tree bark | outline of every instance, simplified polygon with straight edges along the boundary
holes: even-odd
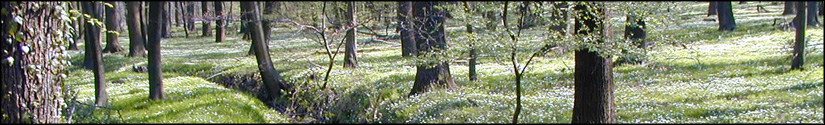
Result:
[[[709,1],[708,14],[707,16],[717,15],[717,9],[718,7],[717,2],[713,1],[711,1],[710,3]]]
[[[796,14],[796,8],[795,10],[796,5],[795,7],[796,2],[794,1],[785,1],[784,6],[784,10],[782,14],[783,15],[789,15]]]
[[[806,23],[808,27],[819,27],[820,25],[820,21],[819,23],[817,12],[819,8],[818,9],[818,5],[819,3],[814,1],[810,1],[806,3],[807,13],[806,11],[807,16],[806,19],[807,19]]]
[[[85,25],[86,31],[86,47],[91,59],[91,65],[93,72],[94,76],[95,96],[95,105],[107,105],[108,103],[104,73],[100,43],[100,34],[101,30],[100,26],[95,26],[95,24],[86,21]],[[84,13],[90,15],[94,19],[101,19],[103,12],[104,6],[98,3],[94,2],[83,2]]]
[[[161,45],[162,25],[168,25],[167,19],[164,19],[168,13],[166,10],[167,6],[167,2],[150,2],[149,9],[149,30],[153,30],[148,35],[149,37],[147,45],[148,53],[148,64],[147,68],[149,77],[149,100],[155,100],[164,99],[163,86],[162,81],[161,56],[160,43]]]
[[[202,32],[202,36],[205,37],[212,36],[211,23],[212,22],[207,19],[210,19],[211,15],[209,15],[210,11],[209,10],[209,2],[207,1],[203,1],[201,2],[202,16],[202,26],[201,28]]]
[[[225,24],[223,12],[223,6],[222,1],[216,1],[214,2],[215,10],[215,14],[217,18],[216,23],[216,42],[223,42],[224,37],[225,33],[224,28]]]
[[[163,10],[162,17],[163,15],[161,26],[161,38],[171,38],[171,25],[173,22],[171,18],[172,18],[170,9],[172,8],[170,2],[166,2],[162,7],[164,8]],[[152,20],[150,19],[149,19],[150,21]],[[150,9],[151,11],[151,6]]]
[[[38,124],[59,123],[63,122],[62,113],[65,104],[63,100],[62,83],[66,77],[62,77],[69,65],[67,60],[60,57],[68,53],[63,50],[69,39],[64,38],[65,36],[56,34],[68,34],[74,32],[70,30],[70,22],[60,19],[61,16],[68,16],[68,10],[54,9],[58,7],[69,8],[60,2],[30,1],[1,1],[0,6],[2,10],[2,32],[0,36],[0,57],[4,58],[0,67],[0,75],[2,83],[0,94],[1,110],[0,124]],[[20,24],[14,22],[14,17],[19,17],[23,19]],[[10,35],[9,32],[19,33],[23,35]],[[12,25],[17,28],[12,29]],[[27,30],[29,28],[36,30]]]
[[[402,57],[409,57],[417,54],[417,49],[415,41],[415,34],[416,32],[413,27],[412,16],[413,15],[412,10],[412,1],[399,1],[398,3],[399,5],[397,13],[397,17],[399,21],[398,30],[401,35],[402,53]]]
[[[447,49],[444,28],[445,17],[446,13],[442,10],[434,8],[439,2],[414,2],[412,8],[413,6],[414,27],[421,27],[422,31],[418,31],[418,35],[416,35],[416,41],[419,51],[419,55],[420,57],[422,52],[442,52]],[[414,95],[428,91],[432,88],[438,87],[442,87],[450,89],[457,88],[451,77],[449,67],[449,63],[440,60],[435,62],[430,62],[427,64],[418,65],[417,68],[416,78],[411,93],[408,95]]]
[[[117,13],[116,9],[117,9],[119,2],[114,1],[110,1],[106,3],[108,3],[114,6],[110,7],[104,6],[106,15],[105,21],[106,29],[107,29],[106,34],[106,41],[107,45],[106,46],[103,50],[104,53],[113,53],[118,52],[123,50],[123,49],[119,44],[118,35],[117,31],[120,30],[120,24],[119,20],[121,20],[119,13]]]
[[[127,15],[127,26],[129,34],[130,41],[129,48],[129,57],[137,57],[145,55],[145,48],[144,44],[145,40],[144,34],[141,34],[144,32],[140,24],[140,2],[130,1],[126,3]]]
[[[355,2],[353,1],[348,1],[347,4],[347,10],[346,14],[347,24],[350,29],[346,31],[346,37],[345,35],[346,40],[345,47],[344,68],[353,68],[358,67],[358,61],[356,53],[357,52],[356,50],[357,42],[355,34],[357,29],[356,26],[356,21]]]
[[[732,9],[732,6],[730,1],[725,1],[723,2],[717,2],[718,19],[719,23],[719,31],[732,31],[736,29],[737,28]]]
[[[793,58],[791,68],[791,70],[800,70],[804,69],[802,68],[804,64],[805,50],[804,50],[806,46],[805,35],[806,24],[807,22],[806,3],[804,2],[798,2],[794,4],[796,4],[797,14],[795,19],[793,20],[797,23],[795,25],[796,29],[795,40],[793,51]]]
[[[613,92],[614,88],[611,63],[611,58],[600,54],[587,48],[583,48],[575,52],[575,71],[574,69],[575,85],[573,115],[572,123],[591,123],[615,123],[616,119],[616,114],[614,106],[614,97]],[[602,43],[605,36],[603,32],[596,34],[600,30],[604,30],[605,26],[604,21],[605,15],[603,6],[597,5],[577,4],[574,9],[578,10],[580,15],[584,15],[584,17],[577,17],[575,27],[576,35],[598,35],[599,38],[597,42]]]
[[[274,101],[278,100],[280,96],[280,90],[282,90],[281,86],[284,84],[283,79],[275,69],[272,65],[268,51],[268,47],[264,43],[264,37],[261,25],[261,23],[256,21],[251,21],[246,23],[249,27],[251,36],[252,36],[252,41],[254,48],[259,70],[263,79],[264,84],[269,94],[269,104],[274,104]],[[257,4],[254,2],[241,2],[241,8],[247,8],[245,12],[248,20],[256,20],[261,19],[257,16],[259,16]]]
[[[83,17],[81,16],[76,18],[78,19],[77,20],[72,22],[72,26],[76,29],[72,32],[73,38],[73,39],[68,48],[68,50],[78,50],[77,42],[79,42],[79,40],[83,38],[83,24],[79,22],[83,22]],[[82,10],[79,4],[81,3],[76,1],[70,3],[70,9],[74,9],[79,11],[82,12]]]
[[[188,38],[189,36],[188,13],[182,11],[186,8],[184,4],[187,4],[184,2],[177,2],[178,4],[177,3],[179,9],[178,14],[180,23],[177,24],[183,24],[183,26],[185,38]]]

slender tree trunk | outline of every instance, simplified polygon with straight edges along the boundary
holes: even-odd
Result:
[[[164,10],[162,14],[163,18],[161,28],[161,38],[171,38],[171,25],[173,22],[171,18],[172,18],[172,16],[171,11],[168,11],[172,9],[170,2],[166,2],[162,7],[165,8],[162,10]],[[151,7],[150,8],[151,10]]]
[[[184,8],[186,8],[184,4],[186,3],[184,2],[177,2],[178,7],[177,7],[179,11],[178,12],[179,16],[178,20],[182,23],[177,23],[179,24],[183,23],[183,26],[185,38],[188,38],[189,36],[188,18],[188,13],[183,12]]]
[[[436,2],[414,2],[412,7],[413,7],[414,22],[421,22],[419,23],[414,23],[415,27],[421,27],[422,31],[418,32],[419,34],[415,38],[419,50],[419,55],[422,52],[431,52],[429,51],[439,52],[447,49],[443,25],[445,20],[446,12],[443,11],[434,7],[439,3]],[[457,88],[450,75],[449,64],[445,61],[439,61],[417,66],[416,78],[411,93],[408,95],[414,95],[428,91],[434,87],[442,87],[450,89]]]
[[[347,4],[347,10],[346,15],[347,23],[348,27],[351,27],[351,29],[347,30],[346,35],[345,51],[344,64],[344,68],[353,68],[358,67],[358,61],[356,53],[357,52],[356,50],[357,42],[355,34],[357,29],[356,26],[356,13],[355,2],[353,1],[348,1]]]
[[[400,33],[401,37],[402,51],[402,57],[409,57],[413,55],[416,55],[418,51],[416,45],[415,34],[416,32],[413,27],[412,17],[413,13],[412,8],[412,1],[399,1],[399,7],[397,13],[398,18],[399,22],[398,29]]]
[[[805,32],[807,20],[806,6],[806,2],[797,2],[796,4],[797,14],[795,19],[793,20],[797,23],[795,24],[796,30],[795,41],[793,51],[793,58],[791,68],[791,70],[801,70],[803,69],[805,53],[806,42],[805,39]]]
[[[5,58],[0,66],[0,80],[2,84],[0,92],[1,112],[0,123],[7,124],[39,124],[60,123],[64,122],[61,111],[65,106],[62,88],[65,77],[59,77],[64,74],[69,65],[67,60],[60,57],[66,54],[63,50],[68,40],[62,35],[56,34],[68,34],[75,31],[70,30],[71,23],[67,20],[63,20],[58,17],[69,16],[68,13],[59,13],[66,10],[58,10],[57,7],[68,8],[67,4],[59,2],[33,1],[1,1],[2,14],[0,23],[2,31],[0,35],[0,57]],[[15,23],[13,17],[19,17],[23,19],[20,25]],[[9,32],[20,33],[20,35],[10,35]],[[26,67],[34,66],[35,71]],[[18,25],[13,30],[12,25]],[[37,30],[25,30],[31,28]]]
[[[95,105],[107,105],[108,103],[104,73],[100,43],[100,36],[101,28],[89,22],[85,22],[86,32],[86,43],[87,53],[90,53],[92,61],[91,64],[94,75],[95,95]],[[95,19],[101,19],[103,12],[104,6],[96,2],[83,2],[84,13],[89,15]]]
[[[468,68],[468,76],[471,82],[472,81],[477,81],[477,77],[476,66],[477,62],[476,61],[476,52],[475,47],[474,45],[476,41],[470,41],[469,48],[470,48],[469,53]],[[463,1],[464,5],[465,12],[469,14],[473,13],[473,12],[469,10],[476,10],[471,8],[469,3],[467,1]],[[466,31],[467,33],[471,35],[473,34],[473,25],[472,25],[468,23],[466,25],[465,23]]]
[[[141,34],[144,32],[140,24],[140,7],[139,2],[131,1],[126,2],[127,15],[127,25],[130,41],[129,48],[129,57],[135,57],[144,56],[145,48],[144,44],[145,40],[144,34]]]
[[[796,14],[795,6],[796,2],[794,1],[785,1],[784,6],[784,10],[782,14],[783,15],[789,15]]]
[[[216,42],[223,42],[224,37],[225,33],[224,28],[225,24],[223,10],[223,5],[222,1],[216,1],[214,2],[215,10],[215,14],[218,19],[216,21]]]
[[[113,53],[118,52],[123,50],[124,49],[120,47],[118,40],[118,33],[114,33],[116,32],[120,29],[120,25],[119,20],[121,20],[120,16],[117,12],[115,7],[118,7],[119,2],[114,1],[113,1],[106,2],[113,5],[112,7],[108,7],[104,6],[106,15],[105,22],[106,27],[107,31],[105,31],[106,33],[106,41],[107,45],[106,46],[103,50],[104,53]]]
[[[709,3],[708,12],[707,16],[717,15],[717,9],[718,7],[717,2],[713,1],[712,1],[710,2]]]
[[[161,57],[161,46],[160,48],[161,41],[162,29],[163,23],[168,23],[166,18],[168,18],[163,14],[169,14],[166,10],[167,6],[167,2],[150,2],[149,9],[149,30],[150,34],[148,34],[149,38],[147,42],[148,56],[148,64],[147,68],[149,77],[149,100],[155,100],[164,99],[163,86],[162,80]]]
[[[732,6],[730,1],[724,1],[722,2],[717,2],[717,6],[719,26],[719,31],[732,31],[736,29],[737,28],[732,9]]]
[[[587,48],[575,51],[575,71],[574,69],[575,85],[573,115],[572,123],[591,123],[615,123],[616,119],[615,104],[613,92],[614,88],[611,63],[611,58],[600,54]],[[603,42],[604,34],[593,34],[605,29],[604,18],[605,18],[604,7],[600,5],[592,5],[595,3],[577,4],[574,9],[578,10],[580,15],[586,16],[576,18],[575,29],[577,35],[597,35],[602,38],[596,42]]]
[[[140,2],[140,6],[141,22],[142,33],[144,40],[144,48],[148,47],[147,46],[147,44],[146,44],[148,40],[148,34],[146,33],[148,29],[148,8],[146,7],[147,2]]]
[[[475,46],[475,41],[471,41],[469,47],[470,45],[468,65],[469,65],[468,73],[470,81],[476,81],[478,80],[476,68],[477,63],[476,60],[477,57],[476,52]],[[473,26],[470,24],[466,24],[466,29],[469,34],[472,34],[473,32]]]
[[[806,15],[807,13],[807,18],[806,16],[807,21],[806,23],[808,27],[818,27],[820,26],[820,22],[818,19],[817,10],[818,12],[818,5],[819,3],[815,1],[808,1],[806,6],[807,10]]]
[[[202,32],[202,36],[205,37],[212,36],[211,23],[212,22],[208,20],[213,16],[209,15],[210,11],[209,10],[209,2],[207,1],[203,1],[201,2],[202,16],[202,28],[201,26]]]
[[[264,84],[269,94],[270,104],[274,104],[274,101],[278,100],[280,96],[280,91],[284,88],[280,87],[284,84],[282,78],[272,65],[268,51],[268,46],[264,45],[264,37],[262,28],[260,22],[255,21],[246,22],[249,27],[253,45],[256,52],[256,57],[258,65],[259,70],[263,79]],[[257,4],[254,2],[241,2],[241,8],[247,8],[245,12],[248,20],[256,20],[260,19],[259,16]]]
[[[83,16],[79,16],[81,17],[77,17],[77,21],[73,21],[72,24],[72,26],[76,29],[72,32],[73,38],[73,39],[71,43],[69,43],[68,51],[69,50],[78,50],[77,43],[82,37],[83,39],[83,32],[84,32],[82,27],[83,24],[79,22],[83,22]],[[82,12],[82,10],[79,4],[81,3],[76,1],[74,2],[70,2],[70,9],[74,9],[79,11]]]

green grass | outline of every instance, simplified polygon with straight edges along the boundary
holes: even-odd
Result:
[[[160,101],[148,101],[148,87],[146,73],[131,73],[131,65],[145,65],[146,58],[131,58],[123,57],[127,52],[104,55],[106,78],[109,83],[110,107],[121,110],[122,118],[113,122],[140,123],[261,123],[302,122],[387,123],[510,123],[515,101],[513,78],[510,64],[501,63],[492,57],[481,57],[478,66],[479,82],[468,81],[466,63],[452,63],[450,67],[453,78],[460,88],[456,90],[436,90],[407,98],[416,75],[414,65],[400,57],[400,45],[377,42],[358,45],[360,66],[355,69],[342,69],[343,54],[336,58],[329,84],[335,93],[327,95],[329,102],[321,102],[317,100],[323,92],[315,91],[322,81],[305,79],[312,74],[321,79],[328,63],[326,55],[315,52],[323,52],[321,46],[295,33],[294,29],[277,28],[269,45],[274,65],[293,86],[312,87],[293,100],[317,110],[323,110],[322,116],[289,116],[267,107],[248,92],[225,88],[217,84],[218,79],[208,77],[251,76],[258,75],[254,56],[246,56],[250,43],[230,31],[226,42],[214,43],[213,37],[200,37],[182,38],[182,32],[175,32],[175,38],[162,40],[164,83],[167,99]],[[614,67],[616,109],[619,123],[823,123],[823,28],[809,28],[805,71],[789,71],[794,33],[780,25],[771,25],[774,19],[787,22],[793,17],[780,15],[782,6],[755,2],[734,6],[738,28],[735,32],[718,32],[716,22],[703,22],[707,2],[683,2],[691,11],[682,15],[685,23],[651,31],[650,36],[673,36],[672,41],[652,41],[658,43],[648,52],[649,63],[638,65],[623,65]],[[519,123],[569,123],[572,117],[573,97],[573,54],[538,57],[523,79],[522,87],[523,107]],[[89,103],[93,101],[93,88],[90,72],[76,66],[71,68],[66,88],[79,92],[77,98],[80,102]],[[99,113],[78,122],[102,122],[106,115]],[[82,52],[74,51],[72,61],[76,65],[82,64]],[[771,13],[755,13],[756,4],[766,5]],[[124,36],[120,45],[129,45]],[[456,49],[465,49],[458,45],[451,45]],[[542,34],[524,34],[528,37]],[[358,36],[366,40],[369,36]],[[83,111],[74,115],[82,116]]]

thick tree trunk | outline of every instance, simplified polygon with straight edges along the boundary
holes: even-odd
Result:
[[[347,30],[345,38],[346,38],[345,49],[344,68],[353,68],[358,67],[358,61],[356,53],[357,52],[356,50],[357,42],[355,34],[357,29],[356,26],[356,21],[355,2],[353,1],[348,1],[347,4],[347,10],[346,14],[347,24],[351,29]]]
[[[169,17],[164,15],[169,13],[166,10],[167,6],[167,2],[150,2],[149,9],[149,30],[153,30],[148,34],[149,38],[147,41],[148,57],[148,64],[147,68],[149,77],[149,100],[155,100],[164,99],[163,86],[162,82],[161,55],[160,45],[161,43],[162,27],[163,23],[167,23],[168,20],[163,18]]]
[[[798,2],[792,1],[785,1],[784,6],[784,10],[782,14],[783,15],[789,15],[796,14],[795,4]]]
[[[214,2],[215,10],[215,14],[217,18],[216,23],[216,42],[223,42],[224,37],[225,33],[224,28],[225,24],[223,10],[223,6],[222,1],[216,1]]]
[[[130,42],[129,47],[129,52],[128,57],[135,57],[144,56],[145,48],[144,43],[146,39],[142,33],[144,32],[140,24],[141,20],[140,13],[140,2],[128,1],[130,2],[126,2],[127,16],[126,14],[127,20],[127,27],[128,29]]]
[[[268,104],[274,104],[274,101],[278,100],[281,94],[280,91],[284,88],[280,87],[284,85],[283,79],[275,69],[272,65],[268,51],[268,47],[264,43],[263,31],[260,22],[255,21],[246,22],[249,27],[255,52],[259,70],[263,79],[264,84],[269,94],[269,100]],[[247,8],[245,13],[247,13],[247,19],[252,20],[256,20],[260,19],[259,16],[257,4],[254,2],[241,2],[241,8]]]
[[[399,7],[397,11],[397,17],[399,21],[398,30],[401,36],[402,52],[402,57],[409,57],[413,55],[417,54],[417,49],[415,41],[415,34],[416,32],[413,27],[412,16],[413,15],[412,10],[412,1],[398,1]]]
[[[818,20],[818,16],[817,14],[819,3],[815,1],[810,1],[806,3],[807,13],[806,11],[807,16],[806,19],[807,19],[806,23],[808,27],[819,27],[820,25],[820,21]]]
[[[737,28],[732,9],[732,6],[730,1],[725,1],[723,2],[717,2],[717,6],[719,27],[719,31],[732,31],[736,29]]]
[[[717,2],[713,1],[712,1],[710,2],[709,3],[708,12],[707,16],[717,15]]]
[[[419,50],[419,55],[423,52],[440,52],[447,49],[444,29],[445,17],[446,13],[442,10],[438,10],[434,7],[439,3],[436,2],[414,2],[412,8],[413,6],[414,27],[419,27],[424,31],[419,31],[415,38]],[[411,93],[408,95],[414,95],[428,91],[434,87],[442,87],[452,89],[457,87],[453,81],[450,74],[449,65],[446,61],[437,61],[417,66],[416,78]]]
[[[212,22],[208,20],[213,16],[209,15],[210,11],[209,10],[209,2],[207,1],[203,1],[201,2],[202,16],[202,26],[201,28],[202,32],[202,36],[205,37],[212,36],[211,23]]]
[[[796,30],[795,41],[793,51],[793,58],[791,68],[791,70],[797,70],[797,69],[801,70],[804,64],[805,50],[804,50],[806,46],[805,35],[807,13],[806,12],[806,3],[804,2],[799,2],[797,3],[796,4],[797,14],[795,19],[793,20],[797,23],[795,24]]]
[[[573,115],[572,123],[615,123],[616,119],[616,114],[614,106],[614,97],[613,92],[614,88],[611,63],[611,58],[600,54],[587,48],[584,48],[575,52],[575,71],[574,69],[575,85]],[[575,27],[576,35],[597,35],[602,38],[597,41],[602,42],[605,34],[593,34],[605,28],[604,20],[603,6],[598,5],[578,4],[574,9],[580,11],[580,15],[587,15],[576,19]]]
[[[120,24],[119,20],[121,20],[120,16],[117,12],[115,7],[119,7],[119,2],[114,1],[110,1],[106,3],[108,3],[113,5],[112,7],[108,7],[104,6],[106,15],[105,21],[106,29],[109,31],[105,31],[106,33],[106,41],[107,45],[106,46],[103,50],[104,53],[113,53],[118,52],[123,50],[123,49],[119,44],[118,35],[117,31],[120,30]]]
[[[87,21],[84,25],[86,29],[86,43],[87,53],[90,53],[91,57],[87,57],[92,59],[91,64],[94,76],[95,96],[95,105],[107,105],[108,103],[104,73],[100,43],[100,36],[101,28]],[[84,13],[89,15],[95,19],[101,19],[103,12],[104,6],[99,3],[95,2],[83,2]]]
[[[56,34],[68,34],[74,32],[69,29],[69,22],[58,17],[70,15],[61,15],[60,11],[68,11],[54,9],[59,6],[65,8],[69,8],[60,2],[8,1],[1,1],[0,6],[2,10],[2,33],[0,33],[0,55],[4,60],[0,66],[0,76],[2,83],[0,90],[1,114],[0,123],[7,124],[30,124],[59,123],[64,122],[61,111],[64,107],[62,88],[62,83],[65,77],[61,77],[69,65],[67,60],[60,57],[66,54],[63,47],[68,40],[62,35]],[[19,17],[23,19],[21,24],[16,24],[13,17]],[[7,34],[13,32],[23,34],[14,36]],[[12,25],[17,25],[16,28],[12,29]],[[25,30],[30,28],[38,30]]]

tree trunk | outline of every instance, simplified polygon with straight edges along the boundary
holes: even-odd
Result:
[[[86,43],[87,53],[90,53],[91,57],[91,65],[94,75],[95,97],[95,105],[107,105],[108,103],[104,73],[100,43],[100,36],[101,28],[87,21],[84,25],[86,29]],[[84,13],[90,15],[94,19],[101,19],[103,12],[104,6],[96,2],[83,2]]]
[[[163,10],[162,17],[163,15],[161,26],[161,38],[171,38],[171,25],[173,22],[171,19],[172,15],[170,10],[172,8],[170,2],[167,2],[162,6],[164,11]],[[151,10],[151,7],[150,8]],[[150,20],[151,22],[151,19]]]
[[[626,22],[624,36],[625,39],[629,39],[637,48],[643,52],[646,47],[645,39],[647,35],[645,29],[646,23],[644,18],[638,15],[632,14],[628,14],[626,17]],[[628,51],[628,49],[623,49],[622,51],[624,54],[617,59],[616,64],[627,63],[634,64],[638,64],[644,62],[644,53],[639,53],[635,51]]]
[[[162,82],[161,55],[161,48],[160,46],[161,42],[162,28],[160,28],[164,25],[168,25],[168,19],[163,19],[168,17],[168,13],[166,10],[167,6],[167,2],[150,2],[149,9],[149,30],[153,30],[148,34],[149,37],[147,45],[148,53],[148,64],[147,68],[149,77],[149,100],[155,100],[164,99],[163,86]]]
[[[146,4],[148,4],[145,2],[140,2],[140,6],[141,22],[142,33],[144,40],[144,48],[148,47],[147,46],[146,42],[148,41],[148,34],[146,33],[148,29],[148,9]]]
[[[69,43],[68,51],[69,50],[78,50],[77,42],[79,42],[79,40],[83,38],[84,31],[83,30],[82,26],[83,24],[79,22],[83,22],[83,16],[79,16],[81,17],[77,17],[77,20],[72,22],[72,26],[76,29],[72,32],[73,38],[73,39],[71,43]],[[74,9],[79,11],[82,12],[82,10],[80,7],[80,2],[71,2],[69,7],[72,7],[69,9]]]
[[[108,3],[113,5],[112,7],[108,7],[104,6],[106,15],[105,22],[106,27],[107,31],[105,31],[106,33],[106,41],[107,45],[106,46],[103,50],[104,53],[113,53],[118,52],[123,50],[124,49],[120,47],[118,40],[118,33],[114,33],[116,32],[120,29],[120,25],[119,20],[121,20],[120,16],[116,11],[117,8],[114,7],[118,7],[119,2],[114,1],[110,1],[106,3]]]
[[[186,8],[185,2],[176,2],[179,4],[177,4],[179,9],[178,10],[179,18],[178,18],[181,23],[177,23],[179,24],[183,23],[183,26],[185,38],[188,38],[189,36],[188,17],[188,13],[183,12],[184,9]]]
[[[732,31],[736,29],[736,25],[732,9],[732,6],[730,1],[726,1],[724,2],[717,2],[718,19],[719,25],[719,31]]]
[[[474,46],[475,41],[470,41],[469,60],[468,59],[469,65],[468,73],[470,81],[477,81],[477,74],[476,67],[477,63],[476,60],[477,56],[476,54],[476,50]],[[473,26],[470,24],[466,24],[466,29],[469,34],[472,34],[473,32]]]
[[[413,15],[412,10],[412,1],[399,1],[399,7],[397,13],[398,18],[399,22],[398,29],[400,33],[401,37],[402,51],[402,57],[409,57],[413,55],[417,54],[417,49],[415,41],[415,35],[416,31],[414,30],[411,16]]]
[[[202,28],[201,26],[202,32],[202,36],[205,37],[212,36],[211,25],[211,21],[207,20],[210,19],[211,15],[209,15],[209,2],[207,1],[203,1],[201,2],[202,16]]]
[[[611,58],[600,54],[587,48],[575,51],[575,71],[574,69],[575,85],[573,115],[573,124],[615,123],[616,119],[616,114],[614,106],[614,97],[613,92],[614,88],[611,63]],[[599,5],[578,4],[574,9],[578,10],[580,15],[586,16],[576,18],[575,29],[577,35],[597,35],[601,38],[596,42],[603,42],[605,33],[597,34],[593,34],[605,29],[604,19],[605,13],[603,13],[604,7]]]
[[[795,7],[796,2],[794,1],[785,1],[784,6],[784,10],[782,14],[783,15],[789,15],[796,14],[796,8],[795,10],[796,5]]]
[[[807,21],[806,23],[808,27],[818,27],[820,26],[820,22],[819,22],[817,13],[818,9],[818,4],[820,3],[813,1],[809,1],[806,6],[807,10],[806,15],[807,13],[807,18],[806,16]]]
[[[185,13],[186,17],[184,21],[186,26],[186,29],[190,31],[194,31],[195,30],[194,17],[196,11],[195,10],[195,3],[191,2],[184,2],[185,7],[186,9]]]
[[[709,1],[708,14],[707,16],[717,15],[717,2],[713,1],[711,1],[710,3]]]
[[[224,28],[225,24],[223,12],[223,6],[222,1],[216,1],[214,2],[215,10],[215,14],[217,18],[216,23],[216,42],[223,42],[224,37],[225,33]]]
[[[793,20],[797,23],[795,24],[796,30],[795,41],[793,51],[793,58],[792,63],[791,70],[800,70],[804,69],[802,68],[804,64],[805,50],[804,50],[806,46],[805,35],[806,26],[807,21],[806,4],[805,2],[798,2],[794,4],[796,4],[797,14],[795,19]]]
[[[69,8],[60,2],[28,1],[1,1],[0,6],[2,10],[2,27],[3,33],[0,33],[0,56],[4,58],[0,67],[0,74],[2,78],[2,85],[0,92],[1,112],[0,123],[7,124],[30,124],[59,123],[64,122],[61,111],[64,107],[62,88],[62,83],[65,77],[61,77],[66,71],[68,65],[68,60],[61,58],[65,53],[63,44],[69,40],[58,34],[68,34],[72,32],[69,28],[70,22],[60,19],[61,16],[68,16],[68,10],[54,9],[58,7]],[[22,24],[13,23],[13,17],[21,17]],[[23,35],[9,35],[8,32],[19,33]],[[37,30],[25,30],[31,28]],[[12,29],[13,24],[16,28]]]
[[[442,52],[447,49],[444,28],[443,24],[445,23],[445,11],[438,9],[438,11],[435,7],[438,3],[436,2],[414,2],[412,8],[413,6],[414,23],[415,27],[419,27],[424,31],[419,31],[415,38],[419,50],[419,55],[423,52]],[[450,74],[449,65],[446,61],[439,61],[426,64],[418,65],[417,68],[416,78],[411,93],[408,95],[414,95],[428,91],[434,87],[444,87],[450,89],[456,88],[457,87],[453,81]]]
[[[347,13],[346,11],[347,26],[351,28],[352,29],[347,30],[345,38],[346,38],[345,48],[344,67],[345,68],[353,68],[358,67],[358,61],[356,53],[356,50],[357,42],[355,34],[357,29],[356,26],[356,20],[355,3],[354,1],[350,1],[348,2],[347,3]]]
[[[268,51],[268,46],[264,44],[264,37],[262,28],[260,22],[255,21],[246,22],[249,27],[255,52],[259,70],[263,79],[264,84],[269,94],[269,100],[268,104],[274,104],[274,101],[278,100],[280,96],[280,91],[284,88],[280,87],[284,84],[282,78],[272,65]],[[247,13],[247,19],[252,20],[256,20],[261,19],[257,16],[259,16],[257,4],[254,2],[241,2],[241,8],[247,8],[245,13]]]
[[[139,23],[141,22],[140,19],[141,18],[139,14],[140,8],[139,2],[130,1],[126,3],[127,15],[127,27],[129,30],[129,37],[130,41],[129,48],[129,57],[135,57],[144,56],[145,48],[144,44],[145,40],[144,34],[141,34],[144,32],[142,28]]]

